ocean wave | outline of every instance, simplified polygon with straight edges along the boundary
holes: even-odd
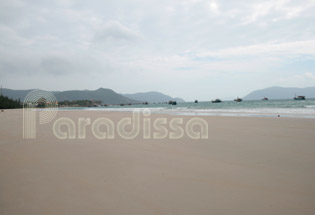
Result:
[[[148,110],[152,113],[162,114],[179,115],[220,116],[253,116],[274,117],[278,117],[278,115],[286,117],[311,118],[315,118],[315,106],[314,102],[307,104],[302,105],[298,104],[290,108],[288,104],[283,104],[276,107],[277,103],[271,107],[259,107],[260,103],[259,103],[254,106],[250,104],[247,104],[244,102],[243,106],[239,105],[234,105],[234,103],[224,106],[220,105],[207,104],[210,106],[192,106],[188,104],[187,106],[150,106],[145,106],[137,107],[133,106],[123,107],[114,106],[108,107],[74,108],[62,108],[58,110],[76,110],[99,111],[129,112],[136,110],[140,111]]]
[[[278,117],[278,115],[286,117],[307,118],[315,118],[315,109],[297,108],[290,108],[292,109],[284,108],[257,108],[253,109],[190,109],[186,110],[172,109],[165,109],[161,111],[155,112],[156,113],[172,114],[179,115],[187,115],[212,116],[248,116],[271,117]]]
[[[308,108],[315,108],[315,105],[306,105],[303,107]]]

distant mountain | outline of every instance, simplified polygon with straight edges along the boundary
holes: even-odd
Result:
[[[153,92],[149,92],[130,94],[121,94],[124,96],[134,100],[145,102],[154,103],[158,103],[167,102],[171,100],[174,100],[178,102],[185,102],[183,99],[179,98],[173,98],[169,96],[159,92],[157,92],[151,91]]]
[[[27,94],[33,90],[35,89],[21,90],[15,90],[3,88],[2,91],[2,93],[3,95],[15,100],[21,99],[20,100],[20,101],[24,101],[24,97],[25,98]]]
[[[121,95],[117,93],[110,89],[100,88],[99,89],[92,91],[94,90],[86,90],[80,91],[82,90],[76,90],[59,92],[55,93],[55,95],[58,101],[62,101],[67,100],[71,101],[76,100],[92,100],[92,99],[96,100],[100,100],[105,104],[122,104],[135,103],[139,103],[139,101],[134,100]]]
[[[139,101],[134,100],[121,95],[117,93],[110,89],[100,88],[96,90],[73,90],[69,91],[53,92],[58,101],[62,101],[67,100],[71,101],[78,100],[100,100],[105,104],[120,104],[139,103]],[[2,89],[2,94],[9,97],[9,98],[24,100],[25,96],[30,92],[33,90],[20,90]]]
[[[302,95],[307,97],[305,98],[315,98],[315,87],[299,88],[295,88],[275,87],[270,87],[263,89],[254,91],[248,94],[247,96],[243,97],[243,99],[250,100],[258,100],[267,97],[270,99],[285,99],[292,98],[296,95]]]

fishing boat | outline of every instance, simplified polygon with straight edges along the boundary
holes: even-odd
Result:
[[[237,98],[233,100],[237,102],[242,102],[242,99],[241,98]]]
[[[265,100],[265,101],[270,99],[266,98],[268,97],[265,97],[261,100]]]
[[[175,101],[169,101],[168,104],[173,105],[177,105],[177,102]]]
[[[294,100],[305,100],[305,96],[296,96],[295,95]]]
[[[219,103],[223,102],[219,99],[214,99],[216,100],[212,100],[212,103]]]

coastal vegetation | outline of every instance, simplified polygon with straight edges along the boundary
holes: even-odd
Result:
[[[6,96],[0,95],[0,109],[9,109],[22,108],[22,105],[19,99],[18,100],[14,100],[9,98]]]
[[[100,100],[97,101],[93,100],[78,100],[72,101],[64,100],[66,101],[62,101],[58,103],[59,107],[96,107],[101,105],[102,103],[102,101]]]

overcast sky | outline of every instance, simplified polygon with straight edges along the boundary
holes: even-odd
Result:
[[[224,98],[242,97],[253,90],[273,86],[307,87],[315,85],[315,0],[274,0],[270,1],[234,0],[211,1],[195,0],[136,0],[132,1],[116,0],[83,1],[65,0],[54,1],[36,0],[0,0],[0,83],[4,88],[21,89],[39,88],[49,90],[57,90],[110,88],[120,93],[128,93],[152,91],[158,91],[188,100],[210,100],[217,97]]]

